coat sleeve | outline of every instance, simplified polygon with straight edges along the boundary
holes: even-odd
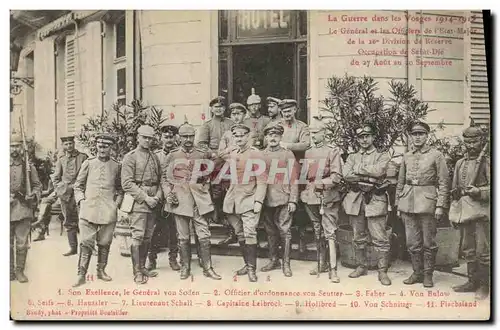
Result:
[[[406,176],[406,158],[407,157],[403,156],[398,175],[398,180],[396,188],[395,203],[395,205],[398,205],[399,199],[399,197],[402,191],[405,184]]]
[[[38,202],[40,202],[41,201],[42,185],[39,179],[38,173],[35,166],[31,164],[30,165],[30,179],[32,188],[32,192],[36,197]]]
[[[142,203],[148,197],[146,193],[135,183],[135,171],[136,169],[134,155],[128,153],[124,158],[122,163],[121,180],[121,184],[124,192],[130,194],[137,202]]]
[[[366,164],[360,163],[355,166],[355,174],[363,175],[372,177],[377,178],[381,178],[385,176],[387,172],[387,168],[390,160],[390,155],[386,152],[384,152],[379,154],[375,161],[375,164]]]
[[[80,201],[85,199],[85,196],[86,186],[89,170],[89,162],[90,161],[86,160],[82,163],[82,165],[76,179],[74,186],[74,193],[76,204],[78,205]]]
[[[488,202],[490,199],[490,185],[491,179],[490,174],[491,176],[490,169],[490,160],[488,156],[483,159],[484,165],[483,169],[484,168],[486,176],[487,182],[489,184],[479,187],[479,188],[481,192],[481,197],[479,198],[483,201]]]
[[[347,157],[346,163],[343,168],[342,171],[343,175],[345,180],[350,181],[354,180],[358,177],[357,176],[354,172],[354,168],[353,170],[354,164],[354,154],[352,154]]]
[[[296,160],[295,156],[294,156],[293,152],[292,152],[288,150],[287,153],[287,159],[293,164],[291,173],[290,178],[290,191],[289,202],[292,202],[296,204],[298,203],[299,195],[299,186],[298,182],[300,175],[300,169],[301,171],[300,165]]]
[[[329,171],[330,175],[322,180],[324,185],[325,184],[330,184],[337,185],[341,182],[342,176],[342,161],[341,156],[339,151],[334,149],[329,154],[328,159]]]
[[[293,143],[288,143],[288,149],[292,151],[303,151],[307,150],[310,146],[310,132],[308,127],[307,126],[303,126],[300,131],[299,136],[299,142]]]
[[[52,176],[52,179],[54,187],[56,187],[61,183],[62,175],[62,167],[61,158],[58,158],[55,165],[55,170]]]
[[[438,195],[436,207],[449,208],[450,186],[450,182],[449,173],[445,158],[441,152],[437,152],[436,160],[436,166],[438,178]]]
[[[161,163],[157,155],[153,153],[151,153],[151,156],[155,164],[156,168],[156,172],[158,176],[158,182],[159,188],[158,186],[157,192],[155,196],[156,197],[161,201],[163,198],[163,192],[161,187],[162,167]]]
[[[262,173],[256,176],[256,190],[254,195],[255,201],[261,203],[263,205],[267,190],[267,166]],[[263,159],[263,156],[261,152],[256,151],[255,153],[252,153],[254,159]],[[256,168],[253,169],[256,170]]]
[[[165,160],[163,168],[162,167],[161,186],[165,199],[172,190],[172,186],[170,182],[171,177],[170,176],[172,173],[173,169],[171,165],[172,158],[172,154],[170,153],[166,156]]]
[[[122,165],[120,164],[118,164],[118,169],[115,181],[116,197],[115,201],[118,206],[120,206],[122,202],[124,195],[124,193],[121,182],[121,173]]]

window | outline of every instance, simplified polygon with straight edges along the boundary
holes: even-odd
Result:
[[[117,72],[116,76],[117,84],[117,89],[116,93],[117,97],[117,103],[121,106],[126,104],[126,70],[125,68],[121,68],[116,71]]]
[[[127,62],[126,55],[126,41],[127,37],[126,32],[126,18],[124,10],[121,16],[115,21],[114,28],[114,46],[115,50],[114,69],[115,84],[116,88],[115,101],[119,105],[121,106],[126,104],[127,92],[126,79],[127,75],[126,68]]]
[[[117,59],[126,56],[126,20],[124,15],[115,25],[115,41],[116,49],[115,56]]]

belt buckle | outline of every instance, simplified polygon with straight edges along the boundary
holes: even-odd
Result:
[[[412,179],[411,181],[412,185],[417,185],[419,181],[417,180],[419,179]]]

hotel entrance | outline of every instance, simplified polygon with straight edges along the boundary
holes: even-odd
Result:
[[[246,100],[253,87],[262,100],[262,112],[267,115],[265,98],[269,96],[281,98],[292,98],[298,100],[299,106],[298,119],[308,123],[307,104],[307,69],[307,13],[303,11],[288,11],[284,10],[264,11],[219,11],[219,90],[227,97],[229,102],[238,102],[246,104]]]

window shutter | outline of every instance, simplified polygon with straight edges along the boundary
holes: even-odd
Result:
[[[475,19],[471,23],[471,30],[470,43],[471,47],[470,62],[470,115],[476,124],[484,124],[489,125],[490,119],[490,112],[487,71],[484,36],[484,30],[482,12],[480,11],[472,11],[472,15],[475,15]]]
[[[74,134],[76,129],[76,84],[77,80],[76,76],[77,74],[76,57],[75,40],[73,36],[66,36],[66,44],[65,51],[66,55],[65,62],[65,87],[66,109],[66,130],[68,134]]]

